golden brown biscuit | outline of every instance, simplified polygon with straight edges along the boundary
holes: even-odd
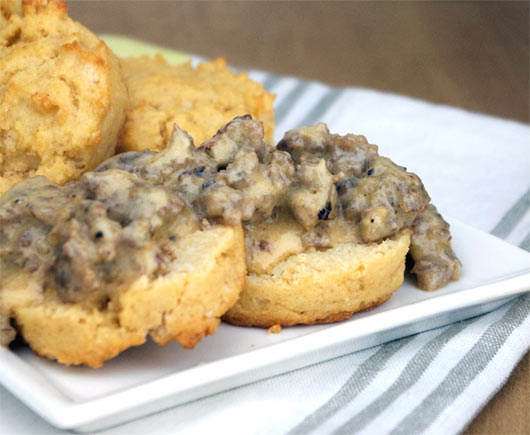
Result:
[[[118,60],[101,40],[83,26],[68,17],[65,2],[58,0],[25,0],[21,11],[15,2],[3,2],[0,26],[0,193],[4,192],[13,184],[30,176],[42,175],[59,184],[78,178],[84,172],[92,169],[105,159],[114,154],[118,135],[124,121],[128,95]]]
[[[66,364],[85,364],[96,368],[126,348],[144,343],[148,336],[161,345],[176,341],[190,349],[204,336],[214,333],[223,313],[235,303],[243,285],[245,273],[244,240],[241,226],[210,223],[183,199],[179,174],[187,172],[186,162],[191,154],[191,139],[178,131],[167,149],[160,153],[127,153],[108,160],[94,172],[85,173],[79,181],[59,186],[42,177],[33,177],[12,187],[0,199],[0,344],[7,345],[13,339],[14,331],[8,324],[11,318],[23,337],[38,354]]]
[[[271,142],[274,128],[273,95],[265,91],[261,85],[250,80],[246,73],[235,74],[228,69],[224,60],[220,58],[214,61],[202,63],[195,69],[188,63],[177,67],[168,65],[160,55],[152,59],[147,57],[121,59],[131,100],[131,106],[120,146],[120,151],[138,151],[143,149],[160,150],[164,147],[175,123],[191,135],[196,146],[211,138],[221,126],[236,116],[248,114],[264,123],[265,139]]]
[[[30,275],[20,275],[4,287],[2,296],[11,307],[11,314],[25,340],[37,354],[56,360],[64,364],[83,364],[93,367],[100,367],[104,361],[114,357],[129,347],[143,344],[149,335],[157,343],[164,345],[177,340],[184,348],[192,348],[203,336],[215,333],[221,315],[236,301],[244,279],[244,247],[241,230],[229,227],[218,227],[195,233],[183,239],[178,248],[181,255],[172,265],[169,275],[152,280],[145,276],[138,278],[126,291],[120,292],[103,308],[91,307],[64,302],[50,292],[42,292],[42,286]],[[24,303],[13,304],[9,298],[24,298]]]
[[[323,251],[311,249],[289,256],[275,264],[268,272],[251,272],[247,275],[245,287],[237,303],[224,315],[223,319],[234,325],[268,327],[276,325],[289,326],[297,324],[307,324],[328,323],[347,319],[357,312],[374,308],[391,297],[392,293],[398,289],[404,280],[405,258],[410,244],[410,232],[404,229],[399,235],[385,240],[380,243],[363,244],[355,243],[342,243]],[[288,230],[283,230],[279,237],[289,237]]]

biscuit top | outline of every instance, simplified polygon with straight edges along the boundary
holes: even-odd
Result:
[[[253,118],[264,122],[264,133],[266,140],[272,142],[274,126],[274,114],[272,104],[275,96],[265,91],[262,85],[249,79],[246,73],[234,73],[228,68],[225,60],[221,58],[208,62],[200,63],[195,69],[189,62],[178,66],[169,66],[161,56],[153,58],[146,57],[121,59],[122,65],[131,99],[131,104],[120,145],[120,151],[139,151],[147,148],[158,152],[166,145],[175,123],[190,134],[197,146],[211,138],[222,125],[239,115],[249,113]]]
[[[10,0],[3,0],[0,4],[0,10],[2,17],[0,23],[0,47],[7,48],[17,44],[31,43],[44,38],[62,40],[66,38],[78,40],[85,47],[96,45],[99,41],[94,34],[84,27],[68,18],[66,2],[62,0],[26,0],[22,1]]]
[[[95,168],[99,163],[113,154],[116,146],[118,133],[125,118],[127,92],[118,61],[102,41],[87,29],[68,17],[65,3],[57,0],[25,0],[21,8],[20,2],[2,2],[0,6],[0,127],[0,193],[4,193],[12,184],[34,175],[42,175],[59,184],[78,178],[83,172]]]

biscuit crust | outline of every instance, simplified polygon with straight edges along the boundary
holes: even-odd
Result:
[[[3,6],[2,14],[3,20],[0,24],[0,195],[12,185],[31,176],[42,175],[59,184],[79,178],[81,174],[94,168],[104,160],[114,154],[119,132],[125,119],[125,110],[128,103],[128,94],[118,60],[102,41],[87,29],[67,16],[66,3],[58,0],[25,0],[21,9],[9,3]]]
[[[237,303],[222,318],[228,322],[240,326],[257,326],[267,328],[274,325],[289,326],[297,324],[312,324],[336,322],[347,319],[357,312],[374,308],[390,298],[392,294],[402,283],[404,278],[405,260],[410,241],[410,230],[402,230],[398,235],[378,243],[365,244],[349,243],[340,244],[324,251],[307,251],[290,256],[275,265],[270,272],[247,274],[245,287]]]
[[[272,141],[274,126],[274,115],[272,104],[275,96],[265,91],[261,85],[249,79],[246,73],[235,74],[228,69],[225,60],[221,58],[200,64],[195,69],[188,63],[178,66],[169,66],[161,56],[153,58],[147,57],[120,59],[130,94],[131,106],[120,143],[120,151],[139,151],[147,148],[156,151],[164,148],[175,124],[190,134],[197,146],[211,138],[221,126],[236,116],[250,114],[253,118],[263,122],[266,141]]]
[[[85,364],[91,367],[100,367],[104,361],[114,357],[126,348],[143,344],[149,335],[157,343],[164,345],[177,340],[184,348],[192,348],[202,337],[215,333],[221,315],[235,303],[243,285],[245,270],[243,232],[239,227],[216,226],[190,234],[179,242],[181,255],[172,265],[171,273],[151,281],[144,275],[127,288],[122,290],[102,309],[61,301],[55,293],[45,291],[29,274],[17,276],[0,294],[11,310],[12,315],[24,338],[37,354],[56,360],[64,364]]]

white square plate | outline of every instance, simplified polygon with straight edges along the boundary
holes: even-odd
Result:
[[[27,348],[11,351],[0,349],[0,381],[10,391],[39,415],[57,427],[82,431],[97,430],[218,392],[338,356],[487,312],[501,305],[518,294],[530,290],[530,254],[499,239],[451,219],[454,250],[463,263],[463,274],[461,280],[431,294],[417,289],[407,280],[388,302],[371,311],[355,315],[349,320],[337,324],[286,328],[279,334],[268,334],[266,330],[221,324],[216,334],[205,339],[192,350],[184,350],[177,344],[161,347],[151,343],[126,351],[100,369],[63,366],[36,356]]]

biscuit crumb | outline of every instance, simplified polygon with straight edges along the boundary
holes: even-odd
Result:
[[[277,334],[281,333],[282,329],[281,325],[280,324],[276,324],[268,328],[268,334]]]

